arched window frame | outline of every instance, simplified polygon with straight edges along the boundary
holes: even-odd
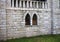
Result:
[[[30,21],[30,16],[28,12],[25,17],[25,25],[30,25],[31,24]]]
[[[37,25],[37,16],[38,15],[34,14],[32,20],[32,25]]]

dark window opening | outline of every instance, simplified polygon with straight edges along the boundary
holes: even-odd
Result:
[[[25,7],[27,7],[27,1],[25,1]]]
[[[32,2],[32,8],[34,8],[34,2]]]
[[[18,0],[18,6],[19,8],[20,1],[21,0]]]
[[[30,25],[30,15],[28,13],[25,18],[25,25]]]
[[[14,7],[16,7],[16,0],[14,0]]]
[[[60,7],[60,0],[59,1],[59,9]]]
[[[30,6],[30,0],[29,2],[29,8]]]
[[[41,1],[41,9],[43,4]]]
[[[12,6],[12,0],[11,1],[11,8]]]
[[[32,21],[33,25],[37,25],[37,17],[35,13],[33,16],[33,17]]]
[[[35,4],[35,8],[37,8],[37,5],[36,7],[37,3],[36,1]]]
[[[23,1],[21,1],[22,6],[23,8]]]

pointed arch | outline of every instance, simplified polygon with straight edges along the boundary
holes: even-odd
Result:
[[[32,19],[32,23],[33,25],[37,25],[37,16],[38,15],[34,14]]]
[[[30,15],[28,13],[25,18],[25,25],[30,25]]]

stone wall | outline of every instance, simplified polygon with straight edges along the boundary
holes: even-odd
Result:
[[[53,0],[53,29],[54,27],[53,32],[55,34],[60,34],[60,15],[59,4],[59,0]]]
[[[12,38],[24,37],[28,37],[33,36],[47,34],[51,34],[51,15],[50,11],[46,10],[40,11],[36,10],[38,11],[34,10],[17,10],[7,9],[7,36],[9,39]],[[34,26],[34,25],[31,24],[30,26],[25,26],[25,17],[27,14],[28,12],[31,17],[32,20],[33,14],[36,14],[38,18],[38,20],[37,18],[38,24]]]
[[[5,39],[6,39],[6,14],[5,5],[6,1],[5,3],[6,0],[0,0],[0,40]]]
[[[7,1],[6,0],[0,0],[0,40],[4,39],[5,40],[5,39],[11,39],[11,38],[30,37],[30,36],[37,36],[37,35],[47,35],[47,34],[51,34],[51,20],[52,18],[51,18],[51,15],[53,15],[53,34],[60,34],[60,10],[59,10],[59,1],[58,0],[53,0],[53,5],[52,8],[51,8],[51,0],[47,0],[47,3],[48,3],[48,8],[47,9],[35,9],[35,8],[11,8],[11,6],[10,6],[11,4],[10,4],[11,3],[10,0],[7,0]],[[25,25],[25,17],[27,15],[28,12],[31,18],[30,24],[31,23],[31,25],[30,26],[27,26]],[[32,18],[35,13],[37,15],[37,25],[34,26],[34,25],[32,25]],[[53,13],[50,12],[53,11]],[[51,9],[52,9],[52,10]]]

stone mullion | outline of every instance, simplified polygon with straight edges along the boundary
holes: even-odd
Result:
[[[44,8],[44,2],[42,2],[42,8]]]
[[[16,0],[16,7],[18,7],[18,0]]]
[[[20,9],[21,7],[21,0],[20,2]]]
[[[32,9],[32,1],[30,1],[30,6]]]
[[[29,7],[29,3],[28,2],[30,1],[27,1],[27,9]]]
[[[32,25],[32,17],[33,19],[32,15],[30,21],[31,27]]]
[[[25,9],[25,1],[23,1],[23,6]]]
[[[12,7],[14,7],[14,0],[12,0]]]
[[[38,7],[38,0],[37,2],[37,9]]]

